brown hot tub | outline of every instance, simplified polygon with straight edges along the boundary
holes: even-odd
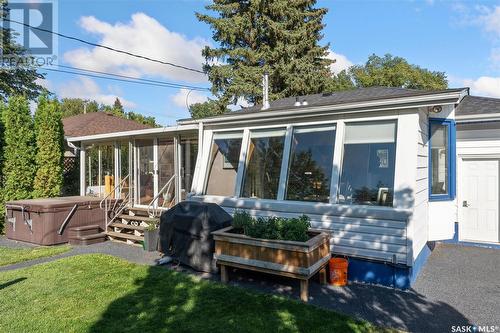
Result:
[[[71,228],[92,225],[99,225],[102,231],[104,228],[104,211],[99,208],[100,198],[92,197],[71,196],[71,197],[48,198],[13,201],[6,202],[6,217],[5,224],[7,237],[11,239],[43,245],[50,245],[64,243],[68,242],[68,230]],[[65,226],[61,227],[66,220]]]

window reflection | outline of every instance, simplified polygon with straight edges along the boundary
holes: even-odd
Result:
[[[248,150],[246,171],[244,180],[242,197],[269,199],[277,199],[277,197],[283,152],[285,130],[268,130],[264,131],[252,131]]]
[[[230,196],[234,196],[235,192],[236,179],[238,170],[238,166],[242,140],[242,132],[235,133],[216,133],[214,135],[209,164],[209,170],[207,182],[206,193],[211,195]]]
[[[442,124],[430,123],[431,135],[430,139],[431,149],[431,194],[448,194],[448,176],[449,172],[448,167],[448,126]]]
[[[321,127],[310,127],[294,128],[293,133],[288,174],[286,200],[328,202],[330,195],[330,187],[333,159],[335,139],[335,126]]]
[[[395,141],[396,131],[396,122],[373,122],[371,123],[352,123],[346,125],[343,160],[339,196],[339,203],[354,204],[392,206],[393,197],[395,157],[396,145]]]

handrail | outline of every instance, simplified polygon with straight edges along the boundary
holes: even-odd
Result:
[[[126,177],[121,180],[121,182],[114,187],[100,202],[100,208],[103,209],[102,205],[111,195],[111,194],[115,193],[117,188],[121,188],[123,183],[130,177],[130,175],[129,173]]]
[[[170,191],[171,186],[172,182],[176,179],[176,175],[174,174],[154,197],[149,204],[147,208],[147,212],[150,217],[155,217],[157,212],[157,207],[155,207],[155,204],[159,197],[164,193],[164,192],[166,188],[166,193],[169,193]]]
[[[113,193],[114,194],[115,194],[117,189],[119,189],[119,194],[121,195],[123,187],[123,185],[128,178],[130,178],[130,173],[126,176],[101,200],[99,205],[101,209],[105,209],[105,221],[106,229],[112,221],[118,216],[126,205],[128,200],[129,200],[129,193],[128,193],[123,201],[120,205],[119,213],[114,215],[111,219],[112,220],[108,222],[109,217],[108,215],[110,210],[108,208],[108,201]],[[116,199],[112,207],[113,212],[116,208],[116,204],[119,199],[119,198]],[[103,204],[104,202],[104,206],[103,208]]]

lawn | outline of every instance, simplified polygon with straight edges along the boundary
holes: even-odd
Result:
[[[159,267],[151,267],[134,264],[106,255],[91,254],[71,257],[22,269],[0,273],[0,332],[198,332],[387,332],[366,322],[361,322],[345,316],[286,298],[258,293],[201,279]]]
[[[63,253],[68,251],[72,248],[66,244],[61,246],[44,247],[44,246],[32,248],[14,248],[0,247],[0,266],[3,266],[25,261],[51,256]]]

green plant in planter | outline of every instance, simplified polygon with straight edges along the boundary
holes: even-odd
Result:
[[[233,217],[233,228],[252,238],[271,239],[297,241],[306,241],[310,238],[307,233],[311,226],[309,217],[305,215],[297,218],[269,217],[267,218],[263,217],[255,218],[245,211],[236,211]]]
[[[145,230],[152,231],[157,230],[159,227],[159,223],[157,222],[148,222],[146,228],[145,226]]]

